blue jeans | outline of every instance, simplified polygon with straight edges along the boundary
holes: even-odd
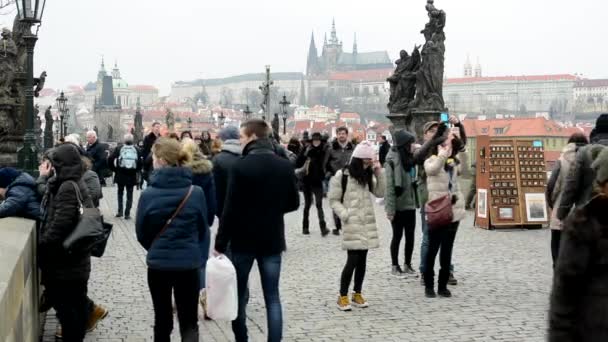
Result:
[[[281,254],[266,256],[237,252],[232,250],[232,261],[235,268],[237,276],[238,298],[238,316],[232,323],[232,327],[236,342],[244,342],[248,341],[246,322],[246,308],[249,297],[248,283],[249,275],[253,265],[254,260],[257,261],[259,270],[267,314],[267,318],[268,342],[281,341],[283,324],[282,319],[282,309],[280,300],[279,287],[281,264],[282,259]]]
[[[422,236],[420,262],[419,270],[421,274],[424,274],[426,270],[425,267],[425,261],[428,253],[429,245],[428,226],[426,221],[426,217],[424,209],[424,205],[422,205],[420,210],[421,218],[421,222]],[[450,272],[454,272],[454,267],[452,263],[450,266]]]

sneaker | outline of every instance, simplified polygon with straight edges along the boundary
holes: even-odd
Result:
[[[124,218],[126,220],[130,220],[131,218],[131,216],[129,215],[125,215]]]
[[[451,271],[450,274],[448,281],[448,284],[451,285],[457,285],[458,283],[457,279],[453,277],[455,276],[453,274]]]
[[[404,276],[404,272],[402,270],[399,265],[393,265],[392,267],[391,274],[397,276],[402,277]]]
[[[339,296],[337,303],[338,309],[341,311],[350,311],[352,310],[348,296]]]
[[[410,266],[412,265],[404,265],[403,273],[407,276],[416,276],[416,271]]]
[[[124,215],[122,213],[118,213],[114,216],[117,218],[120,218]]]
[[[425,296],[428,298],[436,298],[437,296],[433,288],[425,288]]]
[[[340,230],[338,229],[333,229],[332,232],[333,235],[339,236],[340,234]]]
[[[87,324],[87,332],[91,332],[96,328],[98,323],[102,320],[107,317],[109,311],[101,306],[96,304],[94,304],[94,306],[93,310],[90,315]]]
[[[452,296],[450,291],[446,288],[447,289],[439,289],[437,293],[440,297],[443,297],[448,298]]]
[[[361,293],[353,293],[352,298],[352,305],[358,308],[367,308],[369,305],[367,301],[364,298]]]

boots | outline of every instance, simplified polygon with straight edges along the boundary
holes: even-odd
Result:
[[[447,286],[450,274],[449,270],[447,270],[441,269],[439,273],[438,286],[438,294],[443,297],[451,297],[451,293],[447,288]]]
[[[310,234],[309,229],[309,223],[307,219],[304,219],[303,224],[303,229],[302,231],[303,235],[308,235]]]
[[[325,221],[320,221],[320,223],[321,233],[323,237],[327,236],[330,232],[327,228]]]

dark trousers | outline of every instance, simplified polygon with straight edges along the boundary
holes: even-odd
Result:
[[[238,297],[238,316],[232,323],[232,327],[236,342],[244,342],[248,341],[248,335],[246,323],[246,308],[249,298],[248,280],[254,261],[257,261],[266,309],[267,319],[267,326],[268,336],[267,341],[272,342],[277,342],[282,340],[282,331],[283,327],[282,314],[282,308],[280,298],[279,288],[281,264],[282,258],[280,254],[265,256],[246,253],[241,253],[233,251],[231,259],[236,270],[237,277]]]
[[[365,276],[368,250],[349,250],[347,253],[347,260],[341,275],[340,288],[340,296],[347,296],[349,287],[354,273],[354,286],[353,291],[356,293],[361,293],[363,281]]]
[[[87,280],[77,280],[62,281],[54,280],[45,280],[44,284],[47,298],[55,310],[62,328],[63,341],[68,342],[79,342],[84,340],[90,311],[89,305],[91,303],[87,296]]]
[[[173,329],[173,319],[172,294],[175,298],[181,338],[183,342],[193,342],[198,341],[199,336],[198,327],[198,308],[199,286],[199,269],[180,271],[167,271],[148,269],[148,283],[153,303],[155,317],[154,326],[154,342],[170,342],[170,336]]]
[[[336,213],[332,211],[333,216],[335,225],[335,227],[337,230],[341,230],[342,228],[341,220],[340,219],[336,214]]]
[[[459,223],[460,222],[454,222],[446,227],[438,227],[428,231],[429,243],[428,250],[426,258],[424,279],[426,288],[434,288],[434,265],[437,254],[440,253],[440,270],[438,280],[438,285],[439,289],[446,289],[450,273],[450,268],[454,243]]]
[[[553,229],[552,231],[551,229],[551,251],[552,255],[553,265],[555,267],[559,253],[561,239],[561,235],[562,231]]]
[[[126,187],[127,198],[126,202],[126,206],[124,206],[124,212],[125,216],[130,215],[131,207],[132,209],[133,195],[133,190],[134,186],[132,185],[128,185],[118,184],[118,213],[122,214],[123,212],[123,203],[124,191]]]
[[[392,262],[393,267],[399,265],[398,258],[398,254],[400,243],[405,232],[405,257],[404,255],[405,264],[411,267],[411,263],[414,246],[414,240],[416,221],[416,210],[406,210],[404,211],[397,211],[391,224],[392,225],[393,233],[390,249]]]
[[[326,228],[324,213],[322,205],[323,197],[323,188],[321,184],[317,186],[313,185],[309,185],[305,184],[303,190],[305,203],[303,215],[303,225],[306,230],[309,226],[309,214],[313,199],[314,194],[315,207],[316,206],[318,217],[320,227],[322,230]]]

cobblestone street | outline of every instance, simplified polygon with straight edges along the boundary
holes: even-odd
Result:
[[[315,209],[311,209],[311,236],[301,235],[301,210],[286,216],[288,250],[284,255],[282,272],[281,289],[284,317],[284,341],[295,341],[544,341],[552,271],[548,230],[517,230],[489,231],[472,228],[472,213],[461,224],[455,243],[454,262],[458,285],[450,287],[454,297],[430,299],[424,298],[424,290],[417,278],[401,279],[391,276],[389,247],[391,229],[381,206],[376,206],[381,236],[381,248],[370,251],[363,292],[370,304],[370,308],[341,312],[336,309],[340,273],[346,259],[346,252],[341,249],[341,238],[331,235],[322,239],[317,223]],[[94,259],[89,289],[90,298],[109,309],[109,316],[101,322],[96,330],[88,335],[86,341],[152,341],[153,310],[146,280],[145,253],[136,240],[133,220],[115,219],[116,187],[104,188],[103,212],[115,226],[104,258]],[[250,282],[251,297],[248,309],[248,324],[251,341],[264,341],[266,326],[265,311],[256,265]],[[233,341],[230,323],[203,321],[201,316],[201,341]],[[50,312],[47,319],[44,341],[53,341],[57,322],[54,313]],[[413,264],[419,266],[420,227],[416,231],[416,239]],[[333,228],[330,208],[324,203],[329,226]],[[179,341],[179,333],[175,328],[172,340]],[[403,241],[399,258],[403,262]],[[135,191],[135,204],[140,192]]]

